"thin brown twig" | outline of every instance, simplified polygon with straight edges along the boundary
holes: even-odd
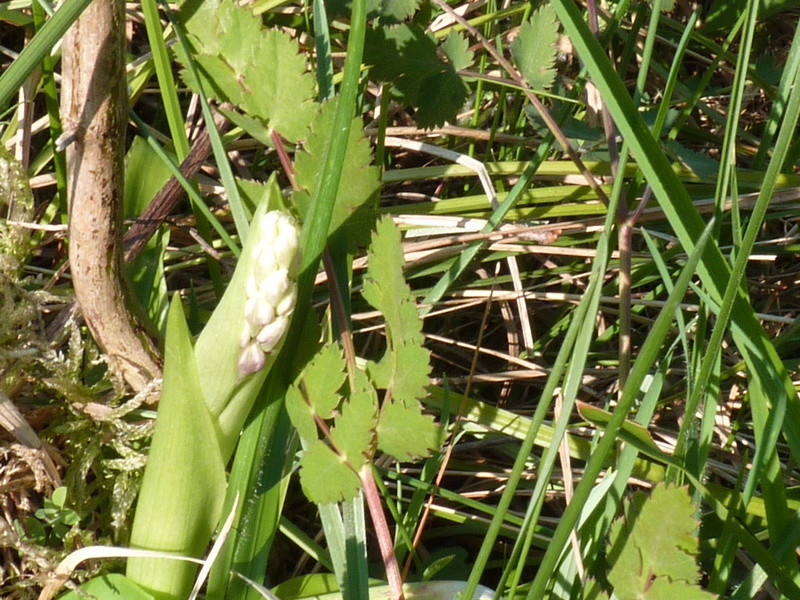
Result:
[[[126,262],[131,262],[143,249],[150,238],[173,211],[183,196],[184,191],[180,183],[175,177],[171,177],[150,202],[145,210],[125,235],[124,241],[125,251],[124,257]],[[193,144],[188,154],[180,166],[181,173],[188,179],[194,177],[211,153],[211,143],[208,131],[204,130],[197,138]],[[224,116],[218,113],[215,117],[215,125],[220,132],[224,132],[228,126],[228,121]]]

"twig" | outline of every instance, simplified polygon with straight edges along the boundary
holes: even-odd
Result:
[[[183,195],[183,188],[175,177],[171,177],[149,204],[145,210],[126,234],[124,242],[125,246],[125,262],[131,262],[142,250],[151,236],[172,212]],[[189,153],[180,166],[181,173],[189,180],[194,176],[211,153],[211,143],[208,131],[204,130],[197,138],[193,144]],[[220,132],[224,132],[228,126],[228,121],[224,116],[218,113],[215,117],[215,125]]]
[[[95,0],[82,14],[64,38],[62,66],[62,118],[67,138],[72,141],[67,148],[70,235],[69,252],[74,290],[87,324],[98,344],[108,356],[112,368],[121,374],[134,390],[139,391],[161,374],[157,349],[128,307],[123,279],[124,270],[122,253],[124,146],[126,115],[124,4],[123,0]]]

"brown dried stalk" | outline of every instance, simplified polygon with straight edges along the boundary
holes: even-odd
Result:
[[[94,0],[65,36],[62,48],[62,118],[64,129],[73,140],[67,149],[70,241],[69,252],[75,294],[87,324],[97,342],[109,358],[112,367],[138,392],[161,373],[157,349],[129,309],[124,279],[122,244],[123,219],[122,208],[127,93],[125,71],[124,4],[123,0]]]

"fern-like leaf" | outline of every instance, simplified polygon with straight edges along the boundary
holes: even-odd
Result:
[[[299,45],[285,33],[263,27],[260,18],[229,0],[190,0],[182,5],[181,11],[191,46],[192,57],[179,48],[177,56],[185,66],[191,59],[195,63],[200,81],[195,80],[189,69],[183,69],[182,75],[187,85],[197,92],[201,90],[219,100],[232,103],[249,115],[262,121],[271,129],[276,130],[285,138],[294,142],[304,135],[308,123],[316,110],[314,77],[308,70],[307,59],[299,53]]]
[[[699,545],[696,533],[698,525],[695,515],[696,510],[686,488],[660,484],[653,489],[649,499],[642,493],[636,494],[628,504],[625,515],[612,526],[609,538],[608,559],[613,565],[607,579],[614,588],[614,593],[619,600],[665,600],[669,598],[708,600],[715,598],[714,594],[704,591],[697,585],[700,575],[696,561]]]
[[[347,154],[343,167],[330,227],[330,234],[334,233],[353,247],[365,243],[374,218],[373,199],[380,186],[379,170],[372,165],[371,147],[363,134],[363,126],[356,118],[350,130]],[[293,195],[294,203],[302,219],[307,214],[317,181],[324,160],[337,100],[325,102],[311,124],[302,152],[297,153],[295,161],[295,180],[302,189]]]
[[[456,71],[456,61],[446,62],[438,56],[436,43],[417,24],[403,24],[393,27],[384,27],[367,32],[365,61],[372,65],[371,76],[380,81],[391,82],[393,93],[402,101],[416,110],[415,116],[418,124],[425,129],[441,125],[448,121],[453,121],[465,102],[468,90],[466,85]],[[459,65],[465,61],[464,53],[455,54],[454,41],[446,47],[457,56]]]
[[[545,4],[533,13],[529,21],[523,24],[519,34],[512,44],[511,53],[517,66],[525,79],[534,90],[547,90],[552,86],[555,76],[554,65],[557,53],[556,44],[558,37],[558,23],[555,11],[550,4]]]

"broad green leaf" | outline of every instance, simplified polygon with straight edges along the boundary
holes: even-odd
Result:
[[[189,59],[195,61],[201,81],[195,81],[188,69],[182,72],[184,80],[195,91],[203,91],[221,101],[231,102],[251,117],[257,117],[292,142],[301,138],[316,109],[314,79],[296,41],[277,29],[264,29],[260,18],[229,0],[214,0],[199,2],[191,0],[182,5],[181,10],[194,56],[189,57],[179,48],[178,57],[185,65]]]
[[[163,386],[154,435],[137,506],[131,536],[131,547],[162,551],[197,558],[202,556],[219,518],[225,493],[225,463],[220,446],[220,434],[205,401],[196,366],[192,344],[179,297],[175,295],[168,314]],[[149,592],[162,596],[186,597],[191,589],[197,566],[189,563],[150,558],[129,558],[126,575]]]
[[[385,403],[381,410],[378,427],[378,448],[402,462],[415,460],[429,455],[431,450],[437,446],[438,434],[436,425],[431,415],[424,415],[418,402],[406,402],[397,400]]]
[[[330,344],[323,347],[302,373],[300,379],[313,409],[322,419],[329,419],[341,400],[341,396],[337,392],[345,381],[345,364],[341,348],[336,344]]]
[[[265,211],[276,210],[283,210],[289,212],[283,200],[282,196],[273,194],[271,188],[271,184],[253,180],[236,178],[236,182],[240,192],[242,199],[252,211],[263,202],[267,204]]]
[[[382,0],[380,11],[380,22],[385,25],[389,24],[402,22],[415,13],[420,3],[420,0]]]
[[[323,347],[315,357],[308,364],[295,382],[287,391],[286,407],[293,425],[297,428],[301,437],[308,442],[318,439],[315,415],[323,419],[330,419],[341,401],[341,396],[338,392],[345,380],[345,365],[341,350],[337,344],[330,344]]]
[[[350,130],[346,157],[343,165],[329,232],[338,236],[352,247],[366,243],[366,234],[375,218],[372,200],[380,187],[379,170],[372,165],[371,146],[364,136],[362,123],[356,117]],[[324,103],[312,122],[302,151],[297,153],[295,160],[295,181],[302,189],[293,195],[294,202],[302,220],[308,214],[311,200],[314,196],[318,176],[324,160],[337,103],[336,99]]]
[[[313,408],[306,399],[302,390],[298,385],[293,385],[287,390],[285,399],[286,409],[292,424],[296,428],[300,438],[309,442],[319,439],[315,417],[315,412]]]
[[[171,174],[167,166],[141,136],[135,136],[126,155],[125,162],[124,199],[124,215],[126,219],[133,219],[139,217],[156,194],[170,178]],[[176,158],[171,154],[171,158]]]
[[[142,251],[126,268],[131,287],[136,299],[158,331],[163,334],[169,303],[164,267],[164,258],[169,239],[169,230],[162,227],[148,242]],[[132,219],[140,216],[153,198],[170,177],[170,170],[142,137],[136,135],[126,156],[125,166],[124,199],[124,218]]]
[[[649,499],[641,510],[637,524],[637,541],[644,554],[644,564],[650,573],[657,576],[668,576],[672,579],[695,582],[700,578],[695,559],[698,549],[697,529],[699,525],[695,517],[696,508],[692,503],[686,488],[661,485],[654,488]],[[669,521],[665,522],[664,514],[670,515]]]
[[[408,401],[424,396],[428,381],[429,367],[429,352],[420,345],[412,342],[399,344],[390,342],[391,347],[385,354],[381,361],[368,363],[368,372],[378,388],[390,389],[392,393],[392,398]]]
[[[343,501],[353,498],[361,488],[361,483],[357,475],[350,466],[345,463],[343,459],[322,440],[316,440],[304,452],[300,461],[300,483],[305,494],[313,503],[324,504]]]
[[[445,54],[455,70],[466,69],[472,65],[474,58],[474,54],[469,48],[469,44],[466,38],[460,32],[452,31],[447,37],[441,45],[441,49]]]
[[[717,596],[700,588],[699,586],[683,581],[673,581],[666,577],[659,577],[654,580],[649,588],[641,595],[637,597],[646,600],[714,600]]]
[[[456,71],[454,64],[442,61],[438,54],[435,41],[416,24],[403,24],[392,27],[384,27],[367,32],[365,62],[371,65],[371,76],[377,80],[392,83],[392,91],[402,101],[416,110],[415,118],[420,127],[429,128],[454,120],[466,101],[468,88]]]
[[[403,266],[404,262],[399,231],[390,218],[386,217],[378,221],[368,253],[368,265],[362,292],[364,298],[385,316],[388,349],[378,364],[370,363],[368,369],[377,387],[391,389],[391,398],[396,400],[413,401],[425,395],[430,370],[428,352],[424,349],[421,322],[410,289],[403,276]]]
[[[532,14],[530,20],[523,24],[518,36],[511,45],[511,53],[517,66],[525,79],[534,90],[545,90],[551,87],[555,77],[554,65],[557,53],[556,43],[558,39],[558,22],[554,9],[548,4],[544,4]]]

